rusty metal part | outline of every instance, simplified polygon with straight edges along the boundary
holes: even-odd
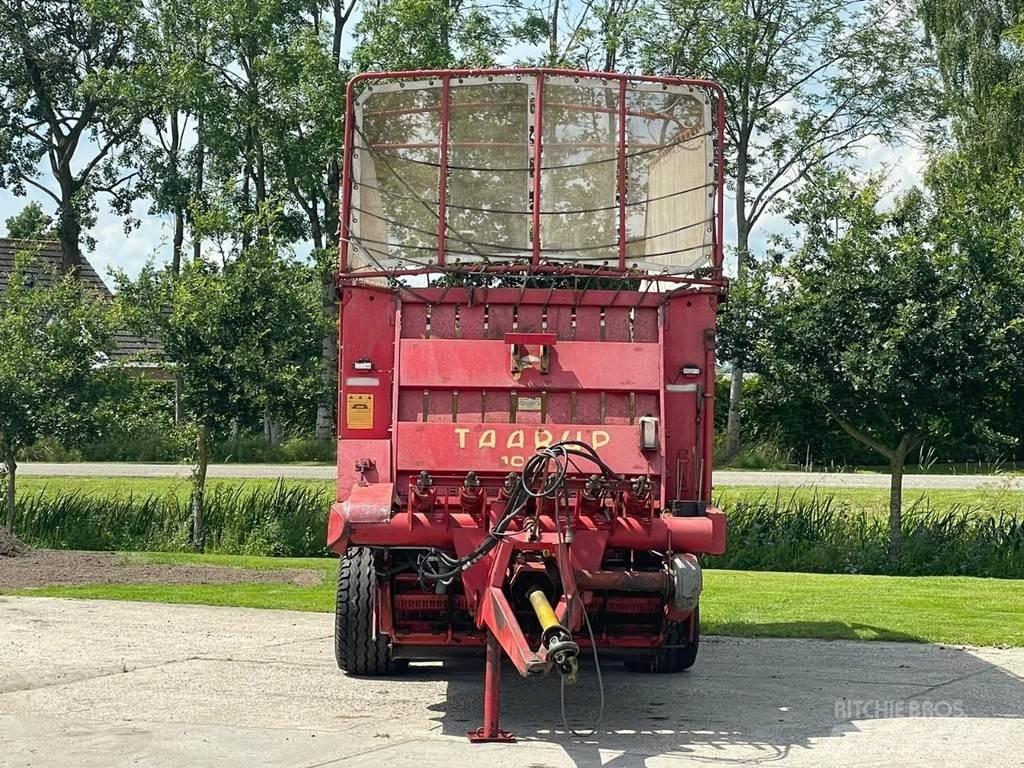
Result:
[[[703,585],[702,578],[702,571],[697,557],[692,554],[677,554],[672,557],[670,564],[670,571],[673,584],[671,610],[675,615],[687,615],[697,607]]]
[[[592,591],[638,592],[659,594],[667,599],[672,597],[674,586],[673,579],[667,571],[640,572],[636,571],[579,571],[575,572],[578,589]]]

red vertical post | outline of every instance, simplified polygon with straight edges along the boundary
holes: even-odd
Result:
[[[626,175],[627,171],[626,154],[626,114],[627,82],[626,78],[621,78],[619,84],[618,138],[617,145],[618,187],[619,206],[618,221],[618,268],[623,271],[626,267],[626,206],[627,184]]]
[[[533,241],[532,246],[532,267],[539,267],[541,246],[541,199],[542,161],[543,141],[542,137],[543,123],[544,73],[538,73],[536,77],[536,88],[535,97],[533,165],[534,173],[532,192],[533,199],[532,222]]]
[[[719,276],[723,266],[724,250],[724,153],[725,134],[724,125],[725,119],[724,92],[718,87],[715,91],[717,98],[716,120],[717,124],[717,146],[716,150],[717,172],[716,184],[717,188],[717,205],[715,266]]]
[[[354,150],[352,144],[354,136],[354,87],[356,80],[349,80],[346,89],[346,101],[345,114],[343,166],[341,185],[342,200],[339,221],[339,269],[343,272],[347,270],[348,264],[348,248],[350,236],[351,199],[352,185],[352,161]]]
[[[441,82],[439,165],[438,198],[438,232],[437,236],[438,258],[438,264],[443,266],[446,262],[447,197],[449,133],[450,117],[450,75],[442,75]]]
[[[484,685],[484,722],[482,726],[474,731],[468,732],[467,736],[471,742],[477,743],[496,742],[515,742],[516,738],[512,733],[501,730],[499,726],[501,669],[502,649],[496,637],[492,632],[488,632],[486,644],[485,678]]]
[[[714,453],[714,434],[716,339],[715,327],[705,329],[704,336],[705,360],[704,364],[703,399],[702,420],[702,450],[703,464],[700,470],[702,474],[700,480],[701,491],[699,498],[710,503],[712,499],[713,465]],[[713,309],[717,307],[718,297],[708,297]]]

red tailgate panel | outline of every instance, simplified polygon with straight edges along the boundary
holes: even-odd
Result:
[[[443,387],[495,389],[642,391],[659,391],[661,384],[661,349],[658,344],[559,341],[550,351],[550,371],[544,375],[537,370],[525,370],[517,381],[511,375],[510,346],[501,340],[403,339],[401,343],[400,386],[405,387]]]
[[[506,472],[521,468],[537,447],[561,440],[581,440],[598,450],[602,459],[616,472],[627,474],[661,474],[661,461],[656,453],[645,454],[640,450],[638,428],[634,426],[596,425],[532,425],[497,423],[430,423],[400,422],[397,426],[397,471],[402,472],[416,472],[425,469],[431,472],[502,471]]]

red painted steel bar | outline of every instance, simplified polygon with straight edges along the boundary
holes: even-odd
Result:
[[[619,84],[618,137],[618,147],[617,151],[619,211],[618,230],[618,268],[624,271],[626,267],[626,204],[627,188],[626,135],[626,112],[627,82],[624,78]]]
[[[365,545],[387,547],[428,547],[453,548],[455,530],[480,530],[479,521],[470,514],[459,512],[447,513],[444,525],[437,525],[435,513],[415,512],[402,512],[381,523],[351,523],[345,511],[348,501],[332,505],[328,523],[328,546],[339,553],[348,545]],[[705,516],[691,517],[656,517],[649,522],[629,517],[617,517],[607,528],[600,528],[591,520],[582,517],[577,523],[579,531],[598,531],[607,534],[607,547],[662,551],[666,549],[720,554],[724,553],[726,526],[725,516],[720,510],[709,507]],[[554,518],[543,515],[539,519],[541,531],[556,531]],[[541,536],[554,536],[549,533]]]
[[[717,223],[716,250],[713,257],[717,277],[721,280],[724,257],[724,190],[725,186],[724,177],[725,114],[724,109],[725,98],[724,90],[719,86],[713,83],[713,89],[717,96],[716,120],[717,124],[717,146],[715,152],[717,167]]]
[[[635,271],[604,267],[597,267],[589,269],[576,267],[572,268],[541,264],[537,269],[530,264],[518,264],[478,265],[470,264],[460,265],[460,271],[468,273],[509,274],[527,273],[548,274],[560,276],[575,276],[597,278],[605,277],[616,278],[645,276]],[[672,282],[687,286],[702,286],[713,287],[716,293],[721,292],[723,282],[721,278],[700,278],[687,274],[658,274],[657,279],[661,282]],[[423,274],[432,269],[425,267],[405,269],[385,270],[362,270],[342,275],[342,279],[351,278],[397,277]]]
[[[450,108],[450,76],[443,76],[441,80],[441,99],[438,198],[438,229],[437,242],[438,264],[443,266],[445,262],[446,232],[447,224],[447,196],[449,136]]]
[[[498,742],[510,743],[517,740],[512,733],[504,731],[499,727],[501,671],[502,650],[496,637],[492,632],[488,632],[486,643],[485,678],[484,687],[484,723],[480,728],[467,733],[469,740],[475,743]]]
[[[533,167],[534,173],[532,193],[533,193],[532,224],[533,239],[532,266],[536,269],[540,264],[541,236],[541,220],[540,216],[541,206],[543,140],[542,134],[543,124],[544,74],[537,74],[536,81],[534,127]]]

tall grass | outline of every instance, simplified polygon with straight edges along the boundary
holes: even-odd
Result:
[[[800,496],[779,494],[728,503],[729,529],[728,552],[722,556],[705,558],[709,567],[755,570],[914,575],[965,575],[1024,579],[1024,511],[991,515],[964,505],[936,510],[921,502],[906,509],[903,524],[904,545],[901,562],[895,567],[888,560],[888,517],[838,501],[831,495]],[[20,496],[17,503],[19,535],[30,545],[56,548],[173,551],[189,549],[192,536],[189,503],[173,494],[149,496],[118,495],[110,497],[72,492],[44,492]],[[207,551],[254,555],[311,556],[323,554],[329,495],[324,489],[279,482],[272,487],[215,486],[207,492]]]
[[[65,549],[176,551],[191,548],[192,528],[190,505],[173,494],[140,496],[128,495],[103,496],[63,491],[43,492],[18,497],[16,528],[21,538],[32,546]],[[206,494],[206,550],[212,552],[255,555],[312,556],[323,554],[329,498],[324,490],[279,482],[272,487],[248,489],[240,486],[214,486]]]
[[[888,517],[838,502],[830,495],[808,497],[775,495],[730,504],[726,510],[729,520],[728,550],[724,556],[707,558],[707,566],[731,569],[908,575],[964,575],[1007,578],[1024,578],[1024,512],[986,514],[981,510],[961,505],[935,511],[925,502],[916,503],[903,512],[903,546],[900,562],[895,566],[888,561],[889,527]]]

